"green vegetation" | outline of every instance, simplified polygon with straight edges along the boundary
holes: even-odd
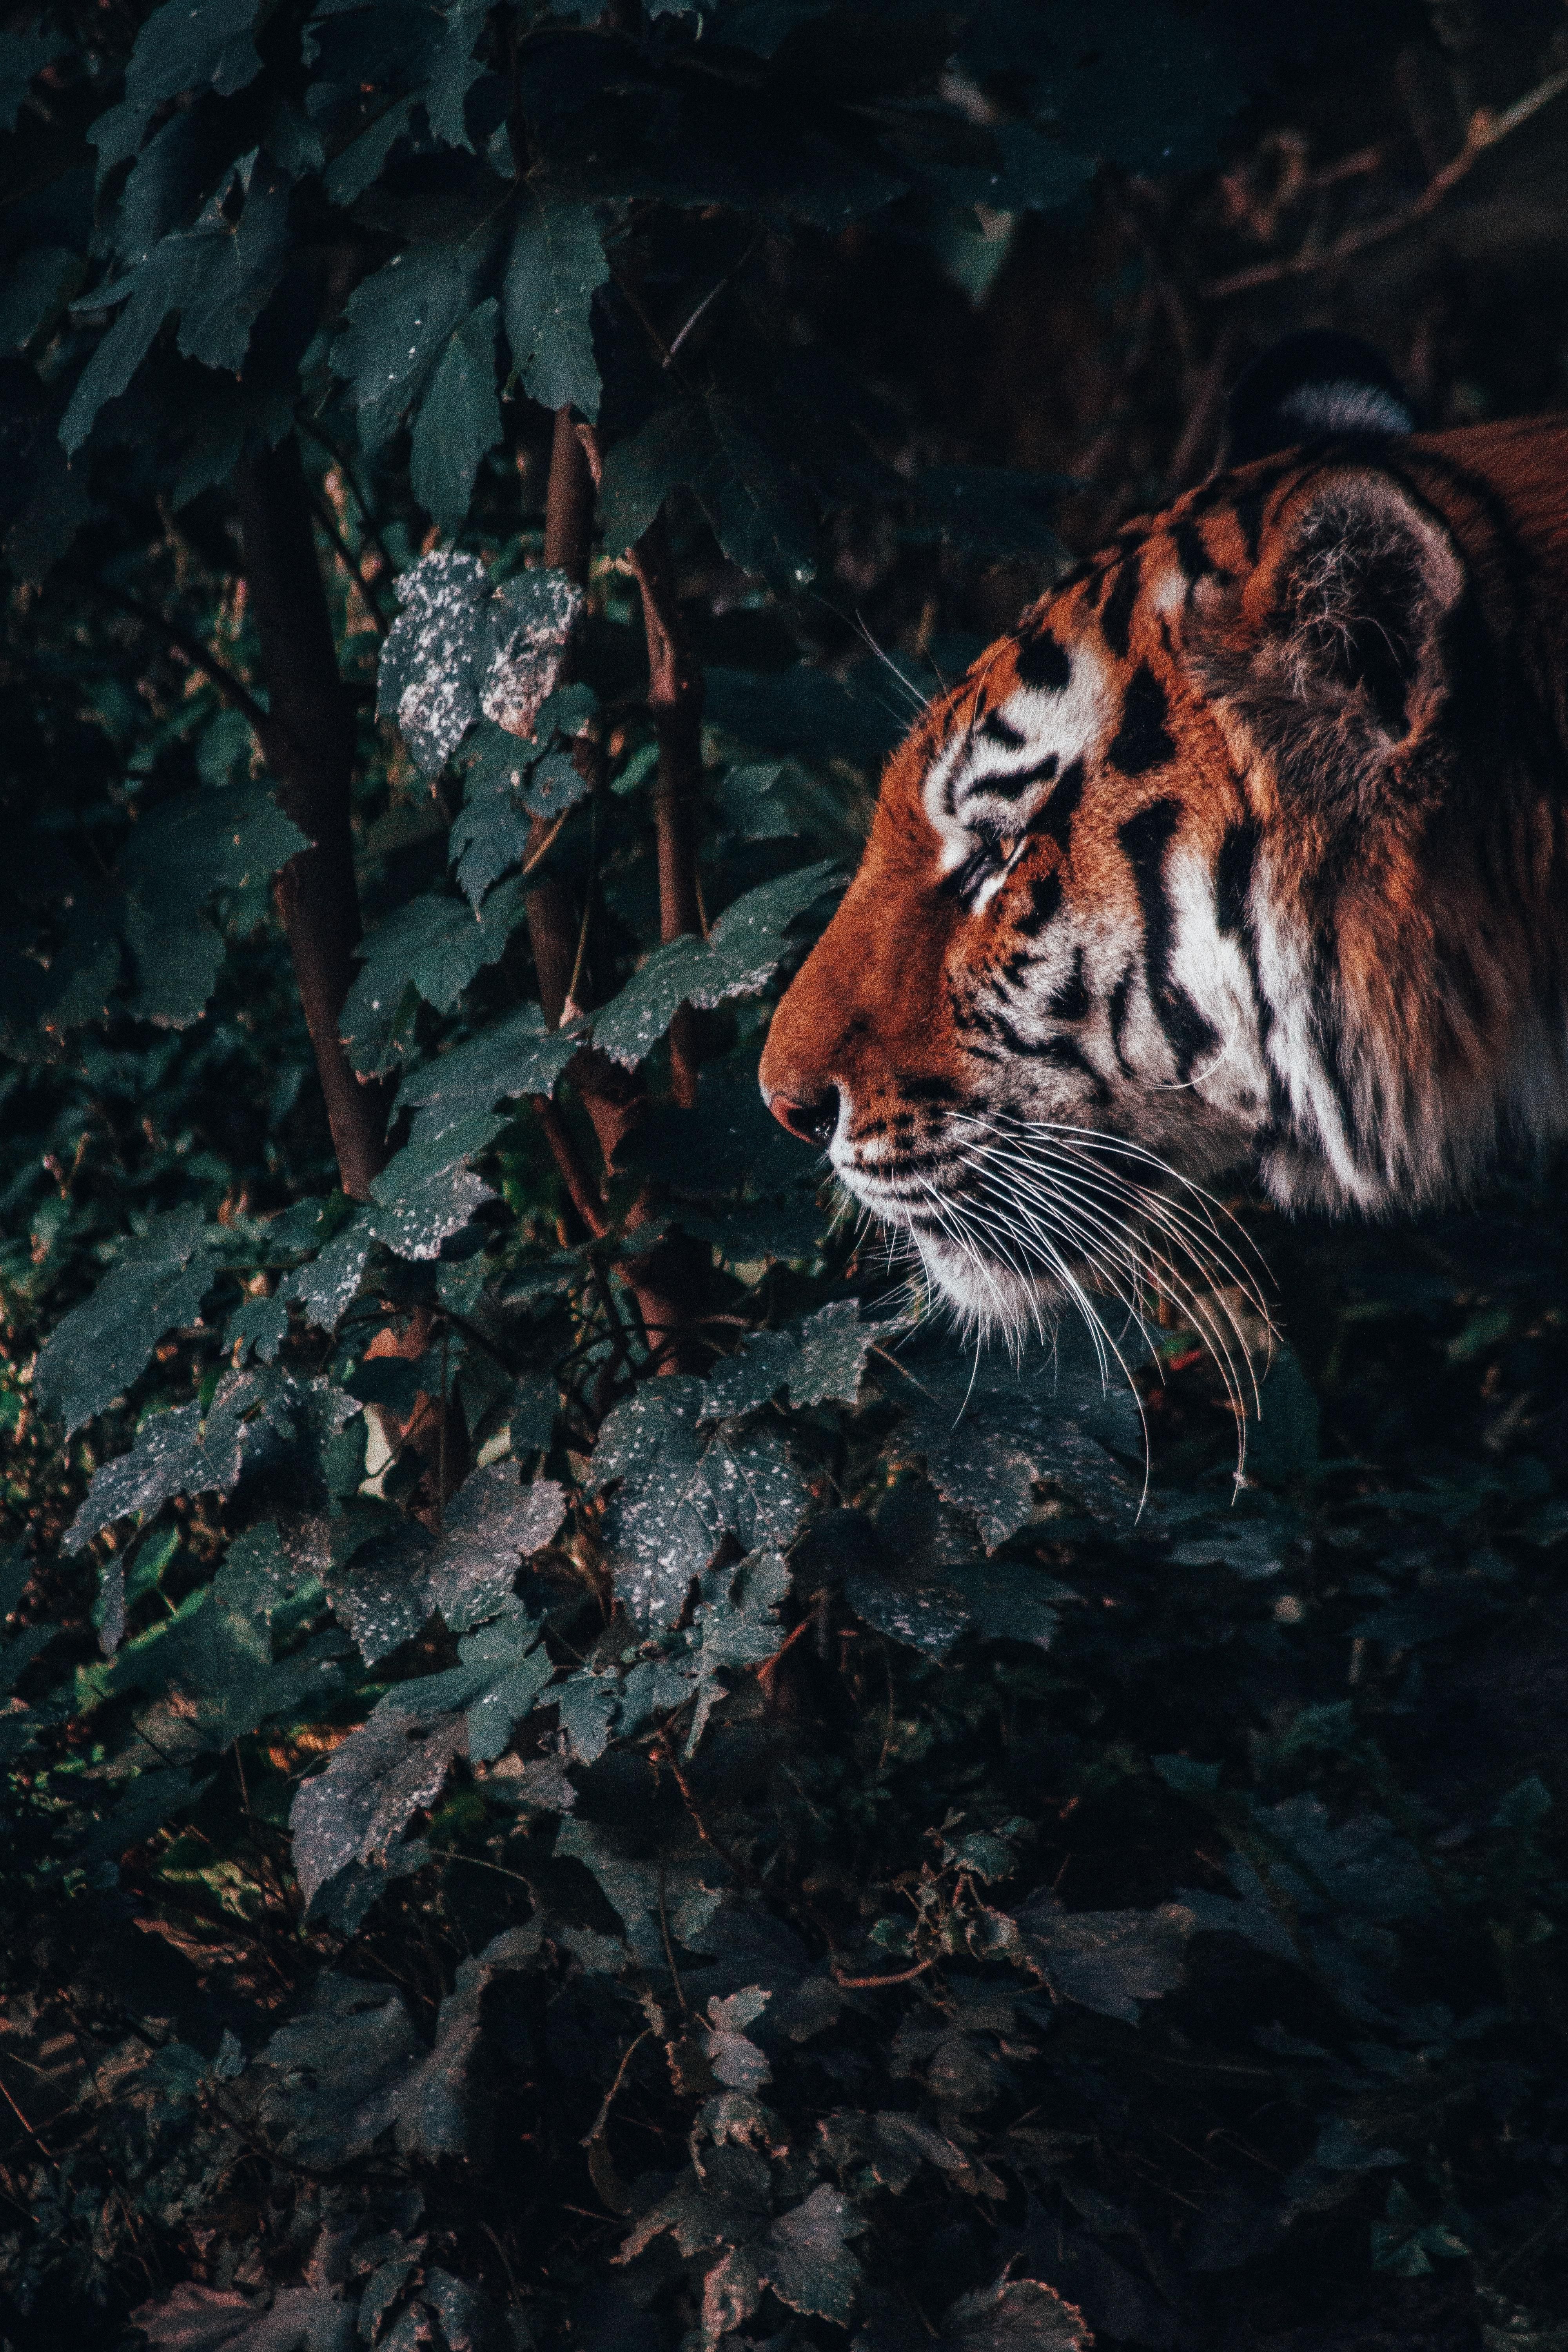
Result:
[[[1281,1329],[1241,1482],[1220,1373],[1194,1331],[1163,1322],[1131,1386],[1104,1385],[1081,1334],[1016,1364],[960,1349],[761,1108],[754,1068],[768,1010],[854,859],[882,757],[915,705],[1085,544],[1208,463],[1227,377],[1278,326],[1321,317],[1382,332],[1438,417],[1560,402],[1568,335],[1558,15],[1388,5],[1302,26],[1158,0],[611,1],[61,0],[0,30],[0,531],[7,570],[0,879],[0,2343],[253,2351],[1070,2351],[1089,2346],[1563,2352],[1568,2190],[1562,1727],[1568,1690],[1568,1281],[1562,1171],[1513,1171],[1482,1206],[1395,1232],[1328,1231],[1230,1204],[1279,1282]]]

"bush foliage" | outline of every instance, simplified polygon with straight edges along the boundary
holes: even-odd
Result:
[[[1563,1192],[1551,1170],[1517,1175],[1489,1212],[1384,1237],[1288,1234],[1239,1201],[1285,1282],[1284,1328],[1241,1478],[1215,1365],[1179,1319],[1116,1337],[1129,1378],[1069,1330],[1019,1361],[965,1353],[762,1109],[754,1071],[768,1008],[853,862],[881,759],[931,676],[951,674],[1079,540],[1201,465],[1238,332],[1195,338],[1191,300],[1284,287],[1420,224],[1505,135],[1551,179],[1555,24],[1389,7],[1324,63],[1314,29],[1167,1],[612,0],[63,1],[0,32],[6,867],[0,878],[0,1427],[5,1431],[5,2012],[0,2038],[5,2341],[299,2352],[377,2347],[1068,2352],[1100,2344],[1560,2347],[1565,2216],[1561,1842]],[[956,343],[1005,308],[1022,255],[1064,361],[1112,354],[1079,398],[1121,501],[1095,505],[1034,429],[998,429]],[[1559,394],[1563,288],[1499,362],[1479,301],[1426,389],[1450,416]],[[1402,127],[1335,121],[1317,165],[1279,91],[1332,118],[1344,77],[1403,92]]]

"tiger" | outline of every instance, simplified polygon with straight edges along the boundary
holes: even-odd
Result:
[[[1341,337],[1308,338],[1258,363],[1232,397],[1230,450],[1219,471],[1078,562],[929,706],[886,766],[862,861],[842,901],[773,1013],[758,1072],[766,1105],[793,1134],[826,1150],[844,1191],[922,1259],[932,1287],[967,1326],[1018,1333],[1065,1295],[1196,1298],[1194,1265],[1214,1283],[1237,1268],[1210,1203],[1217,1180],[1253,1181],[1279,1209],[1390,1217],[1470,1187],[1507,1142],[1547,1143],[1568,1123],[1568,417],[1421,430],[1383,361]]]

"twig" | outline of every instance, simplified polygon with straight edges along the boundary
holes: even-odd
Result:
[[[603,1238],[609,1229],[609,1220],[595,1195],[587,1171],[557,1104],[549,1097],[538,1094],[531,1099],[546,1139],[576,1212],[595,1240]]]
[[[480,2226],[496,2249],[504,2269],[514,2305],[521,2305],[522,2297],[503,2242],[492,2226],[487,2221],[481,2221]]]
[[[685,341],[714,302],[733,282],[756,251],[763,239],[760,233],[752,238],[734,263],[721,277],[698,304],[670,341],[663,364],[666,369],[670,368]]]
[[[531,1883],[525,1875],[481,1856],[472,1855],[457,1849],[447,1848],[434,1849],[433,1858],[445,1863],[458,1862],[471,1866],[484,1868],[510,1879],[531,1889]]]
[[[626,2050],[592,2127],[580,2143],[589,2153],[589,2168],[595,2187],[611,2210],[624,2213],[629,2210],[629,2201],[604,2143],[610,2112],[633,2056],[655,2031],[651,2025],[645,2027]],[[603,2167],[595,2161],[602,2152],[606,2160]]]
[[[322,530],[353,583],[359,588],[377,634],[384,639],[388,626],[372,586],[360,567],[326,501],[312,496],[310,502],[312,514],[319,527]]]
[[[814,1612],[805,1616],[791,1632],[777,1650],[757,1666],[757,1679],[765,1695],[771,1697],[771,1681],[782,1660],[793,1646],[811,1630],[816,1621]]]
[[[579,1009],[578,992],[582,984],[588,947],[595,893],[597,881],[596,856],[600,793],[590,793],[590,835],[587,880],[584,887],[583,909],[575,954],[563,1010],[565,1017],[574,1017]]]
[[[1463,145],[1414,201],[1374,222],[1350,231],[1320,251],[1302,251],[1279,261],[1256,264],[1201,287],[1201,296],[1214,301],[1262,286],[1312,274],[1356,256],[1428,216],[1486,153],[1568,89],[1568,67],[1546,79],[1500,114],[1479,107],[1471,116]]]
[[[669,1768],[687,1811],[702,1841],[711,1846],[714,1852],[742,1885],[750,1884],[752,1874],[722,1839],[709,1828],[702,1816],[689,1781],[682,1769],[668,1733],[668,1725],[674,1718],[675,1709],[660,1727],[658,1744]]]
[[[530,852],[521,866],[519,877],[525,877],[537,867],[548,852],[572,813],[572,809],[566,809],[554,822]]]
[[[701,788],[701,719],[705,687],[679,613],[668,534],[661,511],[627,556],[641,595],[649,671],[647,706],[658,742],[658,762],[654,799],[662,942],[688,934],[702,935],[703,925],[697,888],[697,817]],[[697,1083],[695,1024],[689,1006],[679,1007],[668,1031],[672,1087],[677,1101],[689,1109],[695,1104]]]
[[[2,2080],[0,2083],[0,2093],[25,2130],[49,2162],[58,2163],[58,2159],[37,2130],[30,2122]]]
[[[269,716],[237,677],[184,625],[132,596],[100,580],[89,580],[79,572],[76,576],[103,598],[163,637],[208,677],[230,704],[245,717],[266,748]]]
[[[622,270],[612,269],[614,282],[647,334],[663,370],[672,370],[679,377],[680,371],[673,368],[674,355],[672,348],[665,340],[637,291]]]
[[[444,1503],[447,1489],[448,1364],[449,1359],[450,1319],[443,1317],[441,1335],[440,1393],[437,1436],[437,1490],[436,1496],[436,1533],[438,1538],[444,1535]]]
[[[289,435],[275,449],[262,446],[241,458],[233,477],[251,616],[255,624],[269,710],[256,725],[280,804],[307,842],[284,866],[273,885],[316,1063],[343,1191],[353,1200],[366,1200],[373,1179],[386,1163],[386,1085],[363,1082],[347,1061],[339,1020],[355,976],[353,951],[363,935],[351,817],[357,729],[344,689],[310,516],[309,491],[296,436]]]
[[[689,2015],[689,2005],[676,1960],[668,1925],[666,1895],[667,1855],[661,1848],[658,1889],[658,1903],[661,1935],[667,1959],[678,1999],[683,2013]]]
[[[384,538],[373,507],[349,462],[309,419],[301,417],[299,427],[326,453],[355,498],[366,532],[385,563],[389,578],[396,579],[398,568]]]
[[[913,1980],[934,1966],[935,1960],[933,1956],[905,1970],[890,1974],[858,1977],[847,1977],[841,1973],[836,1963],[829,1964],[835,1982],[844,1989],[873,1989],[894,1986]]]

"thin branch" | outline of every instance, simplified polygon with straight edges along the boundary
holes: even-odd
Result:
[[[32,2138],[47,2159],[57,2164],[58,2160],[41,2135],[29,2120],[4,2083],[0,2080],[0,2093],[26,2134]]]
[[[1567,67],[1546,79],[1498,115],[1480,108],[1472,114],[1462,147],[1412,202],[1378,220],[1349,232],[1320,251],[1301,251],[1282,260],[1257,264],[1205,285],[1199,291],[1206,299],[1216,300],[1265,285],[1310,275],[1355,257],[1428,216],[1486,153],[1568,89]]]
[[[365,531],[385,563],[389,578],[395,578],[399,569],[384,540],[373,506],[349,462],[310,420],[301,417],[299,427],[324,451],[352,491],[359,507]]]
[[[520,877],[526,877],[541,864],[563,828],[573,811],[569,808],[559,816],[531,850],[520,867]]]
[[[310,503],[313,517],[327,537],[353,584],[359,588],[377,634],[384,639],[388,626],[374,591],[342,531],[325,499],[312,496]]]
[[[791,1632],[777,1650],[758,1665],[757,1679],[765,1695],[771,1696],[772,1680],[784,1658],[798,1641],[812,1629],[816,1622],[816,1612],[813,1609]]]
[[[668,1764],[688,1813],[701,1840],[706,1843],[742,1885],[752,1884],[752,1874],[721,1838],[708,1826],[699,1808],[689,1782],[680,1765],[668,1729],[678,1712],[678,1708],[661,1724],[657,1739],[657,1748]]]
[[[842,1975],[836,1963],[831,1964],[831,1970],[835,1982],[843,1989],[873,1989],[894,1986],[910,1981],[928,1971],[935,1963],[933,1956],[907,1969],[895,1973],[854,1977]]]
[[[595,2187],[609,2210],[625,2215],[631,2210],[631,2200],[615,2168],[605,2139],[610,2112],[633,2057],[655,2030],[650,2024],[626,2049],[615,2077],[605,2096],[593,2126],[579,2144],[588,2152],[588,2167]]]
[[[680,371],[674,366],[674,352],[666,341],[639,296],[624,273],[612,268],[613,280],[648,338],[662,368],[680,375]]]
[[[763,239],[760,232],[749,243],[737,259],[701,299],[669,341],[668,353],[663,363],[667,369],[671,367],[683,344],[712,305],[730,287],[752,257]]]
[[[161,635],[216,687],[226,701],[245,717],[266,747],[268,715],[243,684],[185,625],[112,585],[79,572],[75,576],[104,599]]]
[[[339,1030],[340,1016],[354,978],[353,950],[363,932],[353,858],[352,793],[357,730],[342,681],[310,516],[309,491],[297,439],[290,434],[275,449],[264,446],[241,459],[234,477],[246,577],[270,708],[257,728],[281,805],[310,845],[289,860],[273,884],[314,1053],[343,1189],[354,1200],[367,1199],[371,1181],[385,1164],[386,1087],[362,1084],[347,1061]]]
[[[641,596],[649,675],[647,707],[658,742],[658,762],[654,797],[662,942],[704,930],[697,873],[697,823],[702,782],[701,727],[705,684],[680,614],[668,531],[661,510],[626,556]],[[695,1023],[689,1006],[679,1007],[669,1031],[672,1087],[677,1101],[688,1109],[695,1104],[697,1082]],[[596,480],[603,465],[592,427],[578,428]]]
[[[537,1094],[531,1100],[543,1132],[574,1206],[593,1238],[601,1239],[609,1231],[609,1222],[559,1108],[551,1097]]]

